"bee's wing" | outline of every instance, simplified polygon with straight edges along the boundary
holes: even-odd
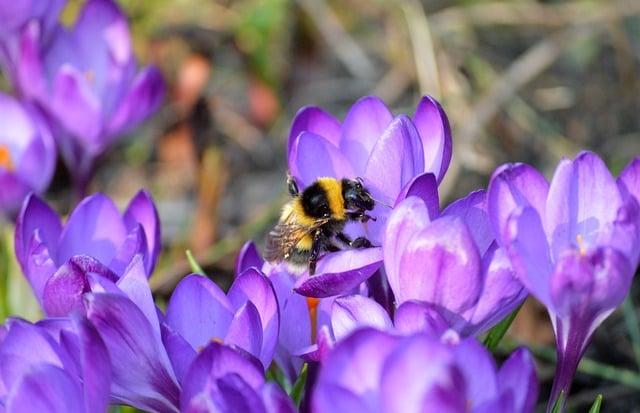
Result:
[[[284,260],[295,247],[298,242],[308,233],[305,229],[298,225],[288,222],[280,222],[275,227],[267,236],[264,257],[267,262],[278,262]]]
[[[296,223],[291,219],[279,222],[271,232],[267,235],[264,258],[269,262],[278,262],[286,259],[298,243],[307,235],[311,235],[321,226],[329,221],[326,219],[320,219],[311,226],[303,226]]]

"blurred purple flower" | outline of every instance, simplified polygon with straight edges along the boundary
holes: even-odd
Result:
[[[362,98],[351,107],[342,124],[331,115],[316,107],[307,107],[300,110],[294,119],[289,136],[288,151],[289,170],[302,189],[320,177],[327,176],[340,179],[361,177],[374,198],[378,201],[371,215],[377,219],[366,224],[350,223],[345,231],[355,237],[364,235],[375,245],[381,245],[383,230],[391,208],[407,196],[414,195],[423,198],[430,208],[438,208],[437,183],[441,181],[448,167],[451,156],[451,133],[447,118],[441,107],[433,98],[426,96],[419,103],[413,118],[403,115],[393,116],[385,104],[377,97],[370,96]],[[302,281],[296,290],[304,295],[314,297],[326,297],[347,293],[371,276],[380,266],[382,258],[379,250],[352,251],[345,253],[329,254],[319,261],[316,275]],[[334,260],[326,269],[321,268],[322,261]],[[338,259],[332,257],[342,254]]]
[[[63,156],[74,177],[79,190],[84,191],[93,173],[94,161],[111,146],[119,136],[131,130],[158,108],[164,95],[164,85],[159,69],[149,66],[138,73],[126,17],[113,0],[90,0],[85,4],[74,26],[67,29],[58,24],[49,39],[45,39],[39,26],[27,25],[20,34],[20,52],[13,63],[15,67],[15,81],[23,95],[36,101],[46,110],[61,130],[56,136]]]
[[[556,335],[558,362],[550,406],[562,391],[568,393],[578,364],[595,330],[622,301],[628,292],[640,253],[640,216],[637,196],[640,192],[640,161],[633,161],[616,181],[600,158],[589,152],[582,152],[572,161],[564,158],[557,167],[550,186],[541,174],[531,167],[523,164],[504,165],[495,172],[490,183],[488,200],[491,222],[501,244],[505,246],[513,266],[524,285],[547,307]]]
[[[183,392],[181,396],[181,412],[260,413],[294,413],[296,410],[291,400],[276,383],[265,383],[264,373],[261,363],[250,355],[218,343],[212,342],[207,345],[195,359],[185,377],[183,384]]]
[[[108,404],[111,369],[105,345],[93,326],[83,318],[44,320],[34,325],[19,319],[9,319],[4,327],[0,327],[0,331],[5,330],[0,335],[0,410],[8,412],[92,412],[105,411]]]
[[[447,325],[464,336],[477,335],[489,329],[521,304],[528,294],[512,269],[505,251],[495,243],[486,211],[486,192],[481,189],[453,203],[438,217],[434,217],[422,200],[416,197],[409,197],[398,205],[389,217],[383,247],[387,277],[399,308],[397,316],[430,320],[446,320]],[[401,311],[404,303],[413,303]],[[411,330],[409,326],[402,327]]]
[[[131,264],[136,255],[142,256],[142,272],[148,277],[153,271],[160,249],[160,224],[153,200],[147,192],[141,190],[131,201],[122,215],[109,198],[101,194],[95,194],[83,200],[72,213],[64,226],[55,212],[35,195],[29,196],[25,201],[16,223],[15,238],[15,252],[22,269],[29,282],[36,297],[47,314],[51,316],[62,316],[81,306],[81,295],[91,290],[92,279],[96,276],[116,282]]]
[[[364,328],[355,332],[338,344],[325,360],[319,373],[312,399],[314,413],[335,412],[357,413],[362,412],[394,413],[429,412],[490,412],[521,413],[532,412],[537,398],[538,386],[532,358],[525,349],[515,351],[499,371],[487,350],[471,338],[455,344],[444,343],[426,334],[420,334],[404,337],[396,336],[369,328]]]
[[[66,0],[23,0],[19,1],[7,0],[0,0],[0,66],[12,80],[15,76],[15,69],[14,64],[20,54],[20,39],[21,33],[27,25],[31,25],[42,34],[43,39],[48,39],[57,24],[58,15],[64,7]]]
[[[42,193],[49,185],[55,168],[56,156],[55,145],[47,124],[36,109],[20,103],[8,95],[0,93],[0,112],[2,119],[2,123],[0,127],[0,212],[5,212],[11,216],[17,213],[25,197],[31,192]]]
[[[273,287],[269,279],[256,268],[249,268],[237,276],[226,296],[217,285],[206,277],[195,274],[185,277],[175,289],[168,303],[166,314],[166,324],[174,332],[180,335],[194,351],[198,351],[213,340],[235,345],[253,355],[261,361],[264,369],[268,368],[276,351],[278,340],[280,318],[278,304]]]

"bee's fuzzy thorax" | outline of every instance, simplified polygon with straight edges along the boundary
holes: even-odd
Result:
[[[318,178],[318,183],[325,191],[332,215],[332,218],[338,220],[344,220],[345,216],[344,199],[342,195],[342,183],[338,179],[327,177]]]

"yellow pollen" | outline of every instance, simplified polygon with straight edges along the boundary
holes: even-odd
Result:
[[[5,144],[0,144],[0,168],[3,168],[9,171],[13,171],[15,169],[12,161],[10,152],[8,146],[4,145]]]
[[[311,326],[311,340],[314,344],[316,340],[317,318],[317,308],[320,302],[320,298],[307,297],[306,300],[310,318]]]
[[[576,237],[576,239],[578,246],[579,253],[583,256],[587,255],[586,254],[586,248],[584,242],[583,236],[581,234],[577,234]]]

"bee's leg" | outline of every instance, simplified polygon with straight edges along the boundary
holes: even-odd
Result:
[[[354,248],[357,249],[366,248],[370,248],[373,246],[372,244],[367,238],[363,237],[359,237],[355,239],[354,239],[350,245]]]
[[[318,261],[319,254],[323,245],[322,238],[322,232],[318,229],[314,234],[312,246],[309,257],[309,275],[311,276],[315,274],[317,261]]]
[[[353,240],[350,239],[345,233],[339,232],[336,236],[338,239],[351,247],[357,249],[364,248],[368,248],[373,247],[371,243],[367,238],[363,237],[359,237]]]
[[[362,211],[356,211],[354,212],[348,212],[346,217],[350,220],[355,221],[359,221],[363,223],[365,223],[369,221],[370,220],[375,221],[378,219],[374,217],[369,215]]]
[[[299,189],[296,181],[294,177],[287,173],[287,186],[289,194],[293,197],[297,196],[299,193]]]

